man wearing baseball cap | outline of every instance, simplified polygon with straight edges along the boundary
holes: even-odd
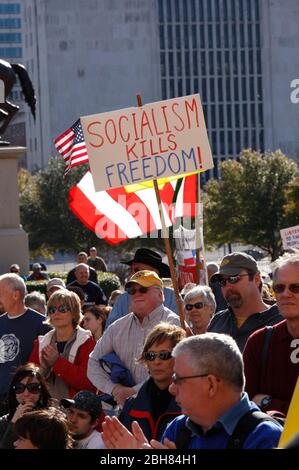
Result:
[[[142,270],[150,270],[156,272],[160,278],[170,278],[170,270],[167,264],[163,263],[161,255],[154,251],[148,248],[138,248],[133,258],[128,260],[121,260],[120,263],[130,266],[130,271],[131,275]],[[116,320],[129,313],[131,297],[127,292],[123,292],[119,297],[115,303],[106,323],[106,329]],[[175,297],[174,290],[168,287],[163,287],[164,299],[164,305],[177,314],[177,307]]]
[[[98,341],[93,351],[90,355],[87,374],[92,383],[104,393],[113,395],[115,401],[121,406],[127,397],[133,395],[139,390],[143,383],[148,377],[148,372],[144,365],[137,360],[141,353],[146,336],[152,329],[157,324],[162,321],[171,323],[180,326],[179,316],[163,305],[163,284],[161,279],[156,272],[148,270],[142,270],[135,273],[125,285],[126,291],[130,295],[131,299],[132,312],[126,315],[113,323],[109,328],[105,330],[103,335]],[[99,359],[113,351],[131,373],[135,384],[133,387],[126,387],[120,384],[113,383],[108,373],[104,370],[100,364]]]
[[[212,319],[208,327],[208,331],[228,334],[235,339],[242,352],[248,338],[254,331],[267,325],[272,325],[277,323],[282,320],[281,316],[276,305],[270,307],[262,301],[261,291],[262,282],[257,263],[253,257],[243,252],[234,252],[224,257],[221,262],[219,270],[211,277],[210,282],[217,281],[221,284],[222,293],[228,305],[228,308],[216,313]]]
[[[74,448],[78,449],[101,449],[105,448],[101,435],[95,428],[97,427],[102,410],[101,398],[90,391],[84,390],[79,392],[71,399],[65,398],[60,401],[60,405],[68,409],[68,424],[69,430],[75,442]]]
[[[63,280],[59,278],[52,278],[47,284],[47,298],[48,298],[56,291],[60,289],[65,289],[66,287],[66,286]]]

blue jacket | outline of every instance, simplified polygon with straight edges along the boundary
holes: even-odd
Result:
[[[143,385],[135,397],[129,397],[125,402],[124,406],[118,419],[131,431],[131,425],[133,421],[137,421],[148,440],[153,439],[160,440],[164,432],[167,425],[176,417],[181,414],[181,410],[175,401],[174,397],[171,394],[171,401],[170,401],[167,409],[159,417],[155,423],[153,416],[152,411],[155,406],[155,403],[151,402],[150,396],[151,396],[150,392],[153,385],[153,379],[149,378]]]
[[[131,387],[135,384],[132,375],[130,371],[123,363],[114,351],[103,356],[99,361],[101,365],[107,373],[109,373],[113,382],[120,384],[124,386]],[[103,394],[99,396],[102,400],[114,406],[116,403],[111,395],[107,394]]]
[[[166,437],[171,441],[176,442],[180,433],[180,429],[185,425],[193,431],[187,449],[226,449],[229,439],[242,416],[250,410],[260,410],[254,403],[249,401],[247,393],[243,393],[241,400],[224,413],[212,427],[204,434],[199,426],[192,422],[187,416],[181,415],[169,424],[162,438]],[[283,428],[278,423],[271,421],[264,421],[257,425],[255,429],[251,432],[244,442],[243,449],[269,449],[277,447],[280,437]]]

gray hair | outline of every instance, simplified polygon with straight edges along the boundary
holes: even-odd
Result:
[[[215,313],[216,308],[216,304],[215,297],[210,287],[205,285],[196,285],[198,286],[194,287],[185,295],[184,300],[184,304],[186,304],[193,300],[195,298],[199,296],[205,297],[204,298],[207,305],[213,307]]]
[[[87,269],[89,273],[90,268],[89,270],[89,265],[85,263],[80,263],[78,264],[77,264],[75,268],[75,272],[76,272],[81,268],[83,267]]]
[[[18,275],[14,273],[7,273],[0,276],[0,282],[3,282],[7,283],[9,289],[20,292],[23,300],[27,292],[26,285],[23,279]]]
[[[272,266],[272,274],[273,280],[275,279],[279,270],[280,269],[285,266],[291,264],[289,265],[294,265],[298,267],[299,269],[299,252],[295,253],[286,253],[282,256],[277,259],[271,266]]]
[[[45,315],[46,311],[46,302],[45,295],[38,291],[31,291],[33,292],[27,294],[25,297],[25,306],[29,308],[31,308]]]
[[[241,353],[234,339],[228,335],[216,333],[206,333],[197,335],[184,339],[174,347],[172,354],[175,358],[180,355],[184,354],[188,355],[188,361],[195,373],[207,373],[215,375],[222,379],[238,391],[244,391],[245,379],[243,361]]]

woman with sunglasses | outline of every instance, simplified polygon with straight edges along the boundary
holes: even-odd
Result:
[[[172,350],[176,344],[186,336],[186,332],[182,328],[165,322],[161,322],[153,328],[146,338],[139,361],[145,364],[148,370],[150,377],[143,385],[135,397],[129,397],[126,401],[118,419],[130,430],[133,421],[137,421],[144,433],[147,439],[160,439],[168,423],[173,420],[176,416],[181,414],[181,410],[168,390],[168,388],[172,381],[174,360],[171,355]]]
[[[278,309],[284,320],[274,326],[270,326],[258,330],[249,337],[244,350],[244,365],[246,380],[245,388],[251,400],[255,402],[263,411],[269,412],[273,415],[274,410],[286,415],[288,410],[299,375],[299,253],[282,257],[277,260],[273,272],[273,284],[272,288],[276,297]]]
[[[206,332],[209,323],[216,309],[216,304],[214,295],[211,288],[208,286],[197,285],[187,292],[187,293],[184,297],[184,307],[187,320],[191,327],[193,334],[201,334]]]
[[[52,325],[53,329],[44,336],[40,336],[35,341],[34,348],[30,357],[31,361],[41,366],[42,372],[46,378],[52,396],[59,400],[67,396],[71,398],[80,390],[90,390],[94,392],[95,388],[91,383],[87,377],[87,366],[89,355],[94,348],[95,342],[90,331],[82,329],[79,325],[81,318],[81,309],[79,297],[76,294],[65,289],[61,289],[53,293],[48,301],[47,310],[48,322]]]
[[[13,449],[13,443],[16,438],[16,434],[14,431],[14,425],[16,421],[26,413],[33,410],[47,408],[51,405],[52,400],[44,379],[39,369],[35,364],[27,363],[17,369],[15,374],[12,379],[8,393],[8,406],[9,412],[0,418],[0,448],[5,449]]]

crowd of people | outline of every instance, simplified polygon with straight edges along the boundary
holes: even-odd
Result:
[[[270,449],[278,446],[299,373],[299,252],[287,253],[273,265],[271,286],[265,286],[257,262],[248,253],[236,252],[225,255],[220,264],[210,263],[207,267],[209,285],[186,284],[180,294],[185,316],[185,325],[180,320],[173,288],[164,286],[163,278],[170,278],[170,271],[159,253],[147,248],[138,248],[132,258],[120,260],[129,268],[128,278],[122,289],[113,292],[108,299],[98,282],[98,271],[107,271],[106,262],[98,256],[96,248],[91,246],[89,258],[86,252],[78,252],[76,265],[65,278],[50,278],[39,263],[33,264],[31,275],[24,279],[17,264],[11,265],[10,272],[0,275],[0,402],[0,449],[196,449]],[[47,284],[45,296],[39,292],[27,293],[26,280],[40,280]]]

